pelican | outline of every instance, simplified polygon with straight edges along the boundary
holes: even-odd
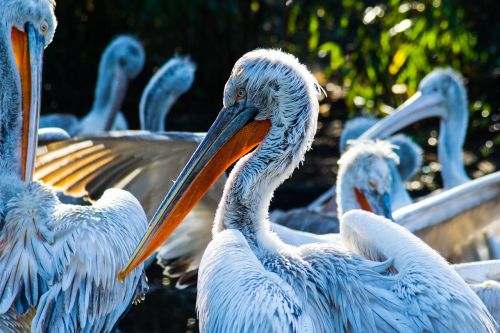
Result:
[[[43,0],[4,0],[0,5],[0,49],[2,53],[0,65],[0,94],[2,102],[0,108],[0,205],[2,229],[0,235],[0,326],[2,332],[25,331],[31,328],[31,332],[109,332],[129,303],[142,298],[147,287],[143,270],[141,267],[123,284],[116,281],[116,274],[137,245],[147,226],[145,214],[139,203],[129,192],[113,189],[105,192],[102,198],[93,205],[87,207],[61,204],[52,189],[32,179],[34,168],[40,100],[42,59],[44,49],[52,40],[56,26],[53,1]]]
[[[41,117],[40,122],[40,128],[53,127],[62,128],[72,136],[86,134],[93,134],[111,130],[124,130],[128,128],[127,122],[125,116],[119,110],[122,104],[126,92],[128,81],[136,77],[140,72],[144,66],[145,57],[144,50],[140,42],[132,36],[126,35],[122,35],[117,37],[108,45],[103,54],[99,65],[98,78],[95,93],[95,99],[92,108],[88,114],[80,120],[73,115],[69,114],[52,114]]]
[[[450,69],[437,69],[426,76],[419,85],[418,92],[402,105],[392,114],[378,122],[361,136],[361,138],[383,138],[419,120],[430,117],[440,117],[438,148],[438,158],[441,165],[441,171],[444,188],[449,189],[471,181],[465,171],[462,155],[463,145],[466,133],[468,118],[467,95],[460,76],[454,71]],[[498,242],[495,238],[495,226],[498,230],[498,216],[491,212],[496,210],[494,208],[490,210],[481,209],[480,215],[473,216],[473,220],[489,223],[497,221],[497,223],[491,225],[488,234],[490,246],[493,250],[498,246]],[[479,194],[474,201],[478,211],[482,205],[490,205],[492,198],[485,198],[484,194]],[[460,203],[453,206],[466,206],[475,199],[469,197],[469,203]],[[456,209],[449,206],[441,206],[440,210],[452,210]],[[492,187],[496,184],[495,177],[489,177],[493,180]],[[471,235],[476,231],[472,229]],[[471,188],[475,188],[472,183]]]
[[[392,209],[398,209],[413,202],[405,188],[404,182],[408,181],[417,171],[421,167],[422,161],[422,149],[408,137],[404,135],[400,134],[392,136],[387,139],[396,147],[395,152],[399,157],[399,163],[391,166],[392,189],[391,190]],[[372,117],[357,117],[347,121],[340,137],[339,147],[341,156],[348,147],[348,142],[357,138],[368,129],[375,124],[377,120]],[[306,207],[310,211],[314,211],[329,212],[336,209],[336,188],[332,187]],[[314,229],[303,229],[305,231],[319,233]]]
[[[379,144],[369,141],[357,146],[365,146],[361,149],[355,149],[355,155],[360,155],[364,158],[355,158],[358,164],[369,164],[371,154],[388,157],[387,151],[393,149],[394,153],[387,160],[387,170],[390,170],[390,177],[386,177],[391,188],[388,196],[391,200],[390,209],[397,209],[413,202],[405,188],[404,181],[413,176],[421,164],[421,149],[409,138],[403,135],[392,136],[386,143]],[[333,187],[312,204],[316,206],[323,206],[320,210],[310,207],[293,209],[285,212],[279,210],[271,212],[270,219],[274,222],[298,230],[321,234],[338,232],[338,220],[334,210],[342,209],[336,203],[340,198],[336,198],[337,188]],[[365,130],[373,124],[372,118],[356,118],[355,120],[347,123],[341,138],[341,151],[347,150],[347,143],[356,138],[361,130]],[[357,177],[360,182],[364,182],[367,173],[360,172]],[[370,145],[374,145],[380,149],[371,149]],[[391,148],[385,149],[390,141]],[[342,177],[338,176],[337,182],[341,181]],[[355,163],[351,163],[350,167],[355,167]]]
[[[193,83],[196,66],[188,57],[181,57],[176,55],[163,65],[153,76],[148,83],[142,95],[139,108],[141,129],[156,132],[163,132],[165,119],[170,109],[177,99],[189,89]]]
[[[413,202],[408,193],[405,189],[404,182],[408,181],[420,168],[422,164],[422,149],[408,137],[402,134],[390,136],[387,140],[396,147],[395,152],[398,155],[399,163],[392,167],[392,206],[395,210]],[[341,135],[339,145],[341,154],[347,149],[349,140],[357,139],[362,134],[376,123],[376,119],[371,117],[357,117],[347,122]]]
[[[462,150],[467,128],[468,115],[467,102],[467,95],[459,74],[451,69],[436,69],[425,77],[419,85],[418,92],[414,95],[389,116],[381,120],[361,135],[360,139],[384,138],[413,123],[422,119],[432,117],[439,117],[440,121],[438,145],[438,158],[441,165],[441,172],[445,190],[464,183],[470,180],[465,171],[462,155]]]
[[[311,144],[315,131],[319,106],[317,101],[318,87],[311,73],[291,55],[275,50],[257,50],[248,53],[237,61],[224,90],[224,107],[200,145],[171,188],[151,222],[150,227],[119,278],[124,279],[166,239],[216,179],[234,162],[239,160],[228,177],[213,227],[213,238],[202,258],[199,274],[197,306],[201,332],[300,331],[341,332],[394,331],[447,331],[494,332],[495,324],[481,301],[465,283],[439,255],[402,227],[372,213],[355,210],[342,215],[341,234],[345,247],[318,244],[296,247],[285,244],[271,230],[266,216],[273,191],[300,163]],[[391,275],[384,272],[392,264],[399,273]],[[364,256],[388,259],[383,262],[372,261]]]

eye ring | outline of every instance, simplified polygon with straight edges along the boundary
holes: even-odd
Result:
[[[47,33],[49,29],[48,22],[44,20],[40,25],[39,29],[43,36],[45,36]]]
[[[376,190],[377,188],[376,183],[372,181],[370,181],[368,182],[368,186],[369,186],[371,190]]]
[[[246,92],[245,88],[239,88],[236,93],[236,100],[241,100],[245,98],[247,93]]]

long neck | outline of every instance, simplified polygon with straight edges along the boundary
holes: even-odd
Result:
[[[438,151],[438,156],[442,169],[441,173],[443,178],[444,188],[450,188],[459,185],[470,180],[465,171],[463,160],[463,146],[467,128],[468,117],[467,98],[463,87],[456,85],[450,89],[450,95],[448,99],[448,119],[441,119],[440,129]]]
[[[336,197],[337,205],[337,213],[340,218],[345,212],[355,209],[360,209],[360,206],[354,192],[354,185],[351,177],[347,176],[345,172],[340,171],[337,177],[336,189],[337,189]]]
[[[165,130],[165,119],[175,101],[177,100],[178,96],[160,91],[155,90],[154,87],[144,93],[140,103],[140,112],[141,130],[148,130],[154,132],[160,132]]]
[[[19,174],[20,168],[20,141],[22,123],[21,104],[21,86],[20,77],[13,56],[13,51],[10,42],[10,32],[5,26],[0,25],[0,64],[0,169],[2,173],[10,172]]]
[[[316,130],[316,113],[314,109],[303,106],[301,111],[295,112],[292,118],[287,119],[287,127],[274,120],[270,132],[257,150],[241,159],[236,165],[230,175],[226,184],[223,196],[215,218],[214,233],[226,229],[236,229],[242,232],[251,245],[259,245],[259,239],[263,239],[269,230],[269,223],[267,219],[269,205],[274,191],[283,181],[291,175],[294,169],[298,166],[310,144]]]
[[[123,73],[119,72],[120,71],[110,57],[105,56],[101,62],[99,68],[94,100],[91,111],[86,115],[82,122],[82,132],[101,132],[105,130],[111,129],[118,111],[121,105],[126,87]],[[92,128],[87,128],[89,126]]]

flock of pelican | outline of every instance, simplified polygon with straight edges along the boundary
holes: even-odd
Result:
[[[500,172],[469,180],[461,156],[468,121],[467,94],[459,76],[450,69],[432,71],[421,83],[417,93],[388,116],[380,120],[365,118],[349,122],[341,138],[341,154],[336,186],[313,205],[290,212],[268,212],[274,190],[299,166],[314,140],[321,89],[312,74],[296,57],[278,50],[257,49],[238,59],[224,88],[223,108],[207,133],[164,132],[166,115],[179,96],[190,90],[196,67],[188,58],[175,56],[159,69],[147,85],[137,107],[142,130],[130,131],[120,110],[128,81],[137,76],[144,66],[145,52],[138,39],[122,35],[111,42],[101,58],[93,108],[82,120],[65,113],[40,117],[42,54],[53,38],[57,24],[53,0],[2,0],[0,8],[0,332],[111,332],[130,304],[140,302],[149,290],[144,269],[155,257],[166,275],[177,278],[177,287],[197,284],[197,310],[201,332],[496,332],[500,330],[500,268],[498,236],[500,228]],[[403,185],[421,167],[421,149],[409,138],[395,132],[426,117],[440,117],[438,156],[445,190],[413,201]],[[225,171],[236,162],[228,176]]]

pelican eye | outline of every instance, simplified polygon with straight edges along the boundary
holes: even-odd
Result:
[[[40,29],[41,34],[44,36],[46,35],[49,29],[49,27],[47,21],[43,21],[40,25],[39,29]]]
[[[243,88],[239,88],[236,93],[236,100],[238,101],[244,99],[246,96],[246,90]]]
[[[377,189],[377,185],[374,181],[370,181],[369,180],[368,185],[370,189],[375,191]]]

